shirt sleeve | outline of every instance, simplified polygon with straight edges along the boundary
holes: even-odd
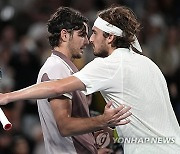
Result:
[[[86,93],[89,94],[93,94],[91,93],[107,89],[109,87],[110,83],[111,80],[114,73],[114,71],[109,69],[108,63],[102,58],[95,58],[94,60],[89,63],[82,69],[78,72],[72,75],[74,76],[81,80],[85,85],[86,87]]]

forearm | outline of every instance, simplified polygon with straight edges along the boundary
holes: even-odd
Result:
[[[57,90],[55,85],[55,81],[51,81],[53,82],[45,82],[38,84],[33,85],[23,89],[8,93],[4,94],[6,96],[7,102],[11,102],[20,100],[35,99],[39,99],[52,97],[57,95]]]
[[[59,121],[59,122],[58,126],[62,136],[66,137],[69,136],[79,135],[96,131],[101,129],[107,126],[106,122],[103,120],[103,116],[102,115],[98,116],[89,118],[77,118],[71,117],[65,118]],[[66,122],[67,121],[69,122]]]
[[[9,102],[21,100],[34,99],[38,99],[49,98],[54,97],[60,94],[66,93],[67,92],[71,92],[78,89],[79,90],[83,90],[85,87],[83,83],[78,79],[75,77],[72,76],[61,80],[48,81],[33,85],[23,89],[16,91],[4,94],[3,99],[1,95],[0,103],[1,105],[6,104]]]
[[[63,100],[65,101],[61,100],[61,104],[56,98],[55,100],[51,100],[51,105],[54,116],[60,132],[62,136],[66,137],[67,136],[71,136],[78,135],[82,134],[96,131],[104,128],[109,126],[110,127],[114,127],[119,125],[123,125],[129,123],[129,120],[123,120],[125,119],[131,115],[131,114],[132,113],[128,112],[130,108],[128,107],[126,108],[122,105],[114,109],[112,109],[110,108],[112,103],[107,103],[103,114],[95,117],[82,118],[82,117],[79,118],[71,117],[71,104],[67,99]]]

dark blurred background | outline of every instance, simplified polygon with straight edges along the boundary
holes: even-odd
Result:
[[[138,37],[143,49],[144,54],[155,62],[161,69],[167,81],[170,94],[171,101],[178,120],[180,122],[180,0],[0,0],[0,66],[2,73],[2,79],[0,82],[0,92],[7,92],[20,89],[35,83],[40,68],[46,59],[51,53],[50,46],[48,45],[46,23],[52,13],[54,13],[59,6],[70,6],[82,12],[89,20],[90,28],[96,18],[96,12],[114,4],[125,5],[131,8],[136,14],[141,23],[142,29]],[[6,132],[0,126],[0,154],[44,154],[44,148],[42,134],[37,110],[36,101],[27,101],[24,103],[20,102],[12,103],[2,108],[13,125],[13,130]],[[92,111],[97,111],[101,113],[103,110],[104,101],[98,92],[93,95],[93,101],[90,107]],[[75,61],[75,63],[79,69],[94,58],[91,47],[89,46],[84,55],[83,59]]]

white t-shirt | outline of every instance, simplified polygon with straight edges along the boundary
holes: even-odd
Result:
[[[88,133],[69,137],[65,137],[61,136],[60,132],[57,125],[54,115],[49,102],[48,99],[38,99],[37,102],[39,115],[43,132],[45,146],[46,154],[80,154],[91,153],[96,154],[97,150],[95,145],[95,141],[94,137],[92,133]],[[62,54],[62,53],[55,51],[53,51],[52,55],[48,58],[43,66],[40,71],[38,77],[37,83],[44,82],[42,81],[61,79],[67,77],[71,75],[76,71],[73,67],[69,59]],[[89,113],[88,106],[86,98],[87,97],[79,92],[81,91],[75,91],[77,92],[63,94],[67,97],[67,98],[72,99],[72,112],[72,116],[75,117],[80,117],[85,118],[89,117]],[[61,112],[60,108],[58,112]]]
[[[164,77],[162,73],[155,63],[146,57],[132,52],[128,49],[120,48],[113,51],[111,55],[105,58],[96,58],[91,62],[85,66],[82,70],[74,74],[73,75],[80,79],[84,83],[86,87],[86,92],[89,94],[100,91],[106,102],[113,99],[113,107],[116,108],[121,104],[125,104],[131,107],[131,111],[133,115],[129,119],[132,121],[129,124],[117,127],[118,135],[124,137],[124,139],[120,139],[120,143],[124,141],[124,150],[125,154],[155,154],[176,154],[180,153],[180,129],[176,118],[170,102],[169,95],[166,82]]]
[[[71,137],[62,137],[59,132],[54,116],[49,103],[47,99],[39,99],[41,100],[37,100],[38,110],[42,128],[46,152],[48,154],[57,154],[60,152],[64,154],[76,154],[76,151],[74,146],[73,141]],[[70,75],[71,75],[71,70],[68,66],[62,59],[57,56],[53,54],[47,59],[47,60],[41,69],[39,73],[37,83],[40,83],[42,79],[43,74],[47,73],[46,74],[48,75],[49,79],[54,80],[67,77]],[[66,97],[72,98],[72,95],[70,94],[65,94]]]

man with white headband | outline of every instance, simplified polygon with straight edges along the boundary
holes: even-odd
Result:
[[[180,150],[180,129],[169,99],[169,94],[164,76],[156,64],[146,57],[136,52],[141,52],[142,51],[136,37],[140,25],[132,11],[126,7],[121,6],[119,7],[112,7],[100,12],[96,20],[92,29],[93,33],[90,40],[94,48],[94,54],[100,58],[96,58],[84,67],[82,70],[65,79],[56,81],[47,82],[32,86],[22,90],[0,95],[0,104],[6,104],[11,101],[15,101],[21,99],[44,98],[51,97],[68,92],[76,90],[83,90],[88,94],[100,91],[106,102],[113,100],[113,107],[116,108],[122,103],[124,103],[132,108],[131,111],[133,115],[130,118],[131,122],[126,125],[116,127],[119,137],[119,142],[124,144],[124,154],[178,154]]]

